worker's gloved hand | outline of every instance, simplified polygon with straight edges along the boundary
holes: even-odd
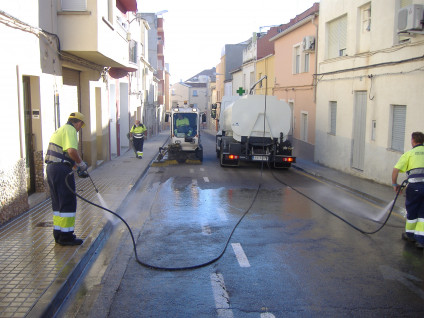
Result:
[[[77,171],[78,176],[81,178],[87,178],[89,175],[87,171],[88,170],[85,170],[83,171],[78,168]]]
[[[76,164],[78,169],[78,171],[86,171],[88,168],[87,162],[86,164],[84,161],[80,161],[82,162]]]

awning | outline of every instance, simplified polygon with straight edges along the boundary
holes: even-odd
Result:
[[[137,12],[137,0],[117,0],[117,7],[121,9],[125,9],[126,12],[130,11],[133,12]]]
[[[133,72],[137,71],[137,68],[125,67],[120,68],[118,67],[111,67],[108,72],[111,77],[117,79],[127,76],[129,72]]]

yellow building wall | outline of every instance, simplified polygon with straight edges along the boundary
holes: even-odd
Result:
[[[275,65],[274,67],[275,55],[270,55],[257,61],[256,66],[256,82],[262,77],[266,75],[267,79],[262,81],[262,85],[258,84],[255,89],[255,94],[260,95],[273,95],[273,91],[275,82]]]

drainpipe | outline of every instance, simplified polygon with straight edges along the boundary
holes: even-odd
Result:
[[[317,16],[315,13],[312,19],[312,23],[315,27],[316,31],[315,40],[315,73],[313,74],[317,74],[317,70],[318,54],[318,49],[317,51],[318,45],[318,26],[319,25],[315,24],[315,17]],[[317,78],[315,75],[313,80],[314,94],[314,102],[316,103],[317,84]]]

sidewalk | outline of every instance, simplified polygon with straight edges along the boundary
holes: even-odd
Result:
[[[0,317],[49,317],[54,314],[97,249],[108,237],[111,227],[101,210],[79,199],[76,222],[76,235],[85,240],[82,246],[66,247],[55,244],[52,233],[52,223],[51,200],[47,199],[12,221],[0,228]],[[132,149],[89,173],[109,209],[116,211],[139,178],[143,175],[157,155],[159,147],[163,146],[168,138],[168,130],[146,140],[144,147],[144,156],[142,160],[136,159]],[[389,203],[395,196],[391,187],[362,179],[298,158],[292,168],[323,179],[380,203]],[[89,178],[80,180],[77,176],[77,191],[86,198],[96,203],[101,203]],[[404,197],[400,196],[396,205],[400,211],[404,205]]]
[[[55,245],[52,233],[53,229],[51,200],[47,199],[20,216],[0,228],[0,317],[48,317],[54,314],[67,294],[98,247],[108,237],[111,227],[103,211],[79,199],[78,204],[75,230],[75,234],[84,240],[83,245],[74,247]],[[112,211],[117,211],[122,202],[131,189],[148,168],[152,160],[156,159],[159,148],[167,141],[169,133],[167,130],[146,140],[144,146],[144,155],[142,160],[136,158],[132,149],[127,150],[123,155],[105,163],[90,173],[94,183],[102,197]],[[89,200],[102,205],[98,196],[89,178],[83,179],[76,177],[76,186],[77,192]]]

